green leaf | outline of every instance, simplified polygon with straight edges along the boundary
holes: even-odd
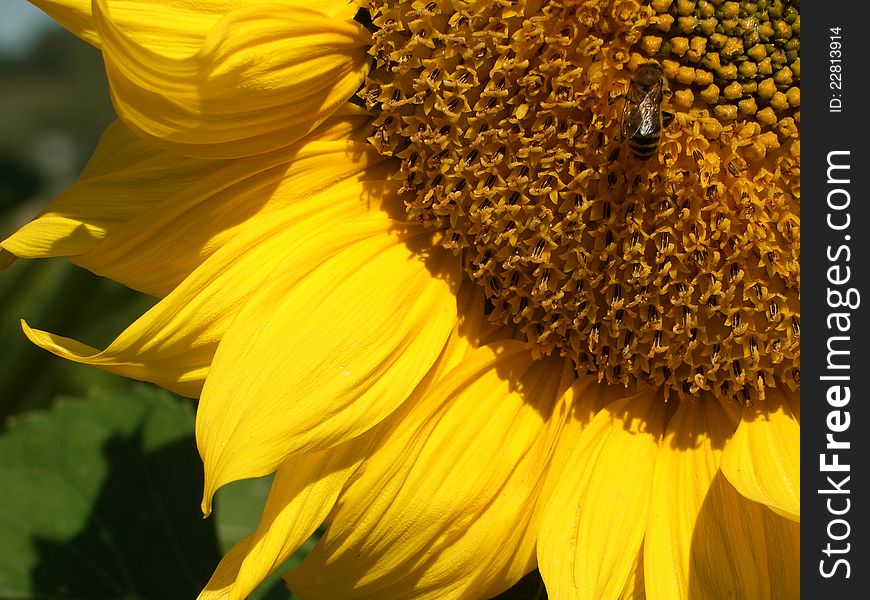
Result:
[[[253,532],[256,528],[274,476],[269,475],[264,477],[234,482],[221,488],[217,493],[215,499],[215,511],[217,534],[221,553],[225,553],[234,545]],[[258,510],[250,510],[254,506]]]
[[[0,562],[0,598],[136,598],[162,600],[195,598],[209,577],[220,556],[213,520],[202,520],[199,507],[202,484],[202,468],[193,438],[193,413],[190,403],[149,387],[138,386],[129,393],[60,401],[50,410],[21,416],[0,439]]]

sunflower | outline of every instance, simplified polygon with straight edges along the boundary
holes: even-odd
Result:
[[[301,565],[284,576],[290,588],[305,598],[489,598],[538,568],[551,598],[797,598],[799,594],[799,2],[795,0],[487,0],[252,0],[33,0],[72,32],[101,49],[117,114],[79,181],[1,245],[8,258],[60,257],[161,299],[103,350],[23,324],[31,341],[60,356],[199,398],[195,435],[205,467],[204,514],[216,490],[229,482],[276,472],[260,525],[225,556],[199,598],[243,598],[325,523],[325,533]],[[645,159],[632,149],[630,122],[641,104],[633,74],[650,62],[661,76],[645,106],[654,153]]]

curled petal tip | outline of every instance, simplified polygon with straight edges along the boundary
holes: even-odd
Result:
[[[212,511],[213,493],[211,490],[206,489],[203,495],[201,503],[201,510],[204,519],[208,518],[211,514]]]

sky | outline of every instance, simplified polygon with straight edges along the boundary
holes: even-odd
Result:
[[[51,18],[25,0],[0,0],[0,54],[8,56],[24,53],[41,31],[47,27],[56,26]]]

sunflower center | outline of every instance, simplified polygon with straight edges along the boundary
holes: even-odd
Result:
[[[444,246],[462,255],[465,273],[487,291],[493,320],[512,325],[541,355],[555,352],[572,357],[579,372],[594,373],[602,381],[653,385],[686,399],[706,389],[733,395],[745,403],[764,396],[764,388],[782,381],[793,387],[799,382],[799,16],[796,1],[723,2],[654,0],[647,7],[634,0],[429,2],[370,0],[376,64],[361,95],[378,114],[371,142],[384,154],[399,158],[408,217],[444,230]],[[661,93],[644,101],[632,79],[640,64],[660,64]],[[634,149],[639,135],[653,155],[645,159]],[[625,126],[636,117],[650,127]]]

